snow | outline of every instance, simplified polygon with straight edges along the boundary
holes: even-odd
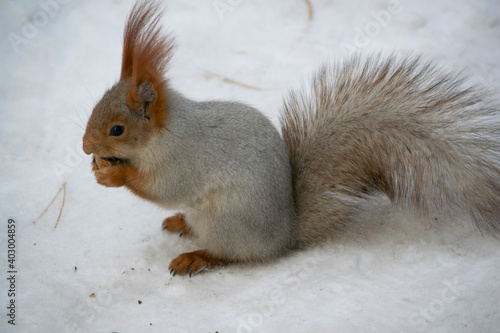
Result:
[[[500,324],[500,242],[477,234],[466,216],[415,218],[387,208],[387,202],[382,199],[367,212],[366,221],[357,230],[317,247],[265,264],[242,264],[213,270],[191,278],[169,275],[168,264],[177,254],[198,249],[193,241],[162,232],[161,221],[171,213],[135,197],[124,189],[105,188],[96,184],[90,171],[90,159],[81,151],[81,138],[92,107],[119,76],[123,22],[134,1],[5,1],[0,4],[0,78],[1,109],[0,118],[0,203],[0,269],[0,332],[433,332],[496,332]],[[349,0],[311,0],[315,16],[309,21],[306,1],[223,0],[197,1],[169,0],[163,22],[166,29],[176,35],[177,47],[168,74],[172,87],[193,99],[239,100],[257,107],[277,124],[282,99],[290,87],[298,87],[322,62],[347,56],[350,49],[420,52],[452,69],[466,68],[478,82],[498,91],[500,79],[500,2],[495,0],[391,1]],[[8,325],[7,220],[16,220],[16,326]],[[68,184],[60,222],[54,229],[62,204],[62,191],[45,214],[34,222],[64,183]],[[225,3],[230,10],[218,14],[213,3]],[[255,90],[225,81],[224,77],[261,89]]]

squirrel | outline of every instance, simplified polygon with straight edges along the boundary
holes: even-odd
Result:
[[[160,22],[162,11],[157,1],[140,0],[133,7],[126,22],[120,80],[107,91],[92,111],[83,138],[83,152],[93,156],[91,164],[97,183],[110,187],[125,187],[135,194],[162,207],[182,212],[163,220],[163,229],[195,237],[202,250],[181,254],[170,262],[170,274],[195,274],[206,269],[238,262],[263,262],[320,242],[356,223],[356,215],[363,207],[363,203],[380,194],[386,195],[394,206],[423,215],[450,209],[470,215],[480,233],[497,235],[500,231],[500,106],[486,89],[469,83],[466,75],[449,73],[434,63],[422,60],[420,56],[374,55],[364,57],[356,55],[337,65],[325,65],[315,74],[310,91],[291,92],[285,100],[281,118],[281,135],[271,121],[253,107],[237,102],[212,101],[198,102],[189,99],[170,87],[164,73],[173,51],[173,38],[163,33]]]

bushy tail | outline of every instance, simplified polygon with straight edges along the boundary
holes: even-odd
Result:
[[[297,236],[301,245],[306,245],[340,230],[345,226],[357,222],[352,219],[364,200],[377,193],[385,193],[393,204],[422,214],[445,207],[469,213],[480,231],[500,233],[500,109],[484,88],[468,85],[465,76],[447,74],[432,63],[421,61],[419,57],[377,56],[364,59],[357,56],[335,67],[324,66],[315,77],[310,92],[291,93],[285,104],[282,119],[283,136],[289,152],[293,173],[295,195],[299,218]]]

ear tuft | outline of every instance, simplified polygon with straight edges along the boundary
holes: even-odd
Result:
[[[133,7],[127,21],[124,32],[124,43],[121,74],[121,80],[131,76],[131,85],[127,97],[129,105],[135,109],[140,98],[151,98],[153,92],[156,96],[151,103],[151,117],[156,127],[164,127],[167,123],[167,103],[166,88],[167,82],[163,75],[171,56],[173,45],[173,38],[163,34],[160,23],[162,12],[159,1],[139,0]],[[142,93],[139,88],[144,84],[148,84],[142,88]]]

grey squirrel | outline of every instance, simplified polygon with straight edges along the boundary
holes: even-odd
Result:
[[[125,186],[135,194],[160,206],[183,212],[164,220],[163,226],[166,230],[196,237],[202,250],[181,254],[170,263],[171,273],[193,275],[204,269],[235,262],[271,260],[295,249],[307,247],[342,231],[345,227],[356,223],[356,216],[364,201],[382,193],[388,196],[394,205],[423,215],[447,207],[470,215],[480,231],[497,235],[500,230],[500,121],[499,107],[483,88],[468,85],[463,75],[448,74],[432,63],[423,61],[417,56],[355,56],[335,66],[325,66],[315,75],[310,92],[291,92],[284,105],[282,115],[282,138],[270,121],[257,110],[241,103],[212,101],[200,102],[189,100],[170,87],[164,75],[165,68],[172,54],[173,39],[162,34],[160,23],[161,11],[157,1],[139,1],[134,6],[126,23],[120,81],[105,93],[92,112],[83,139],[83,149],[86,154],[93,154],[92,169],[99,184],[112,187]]]

